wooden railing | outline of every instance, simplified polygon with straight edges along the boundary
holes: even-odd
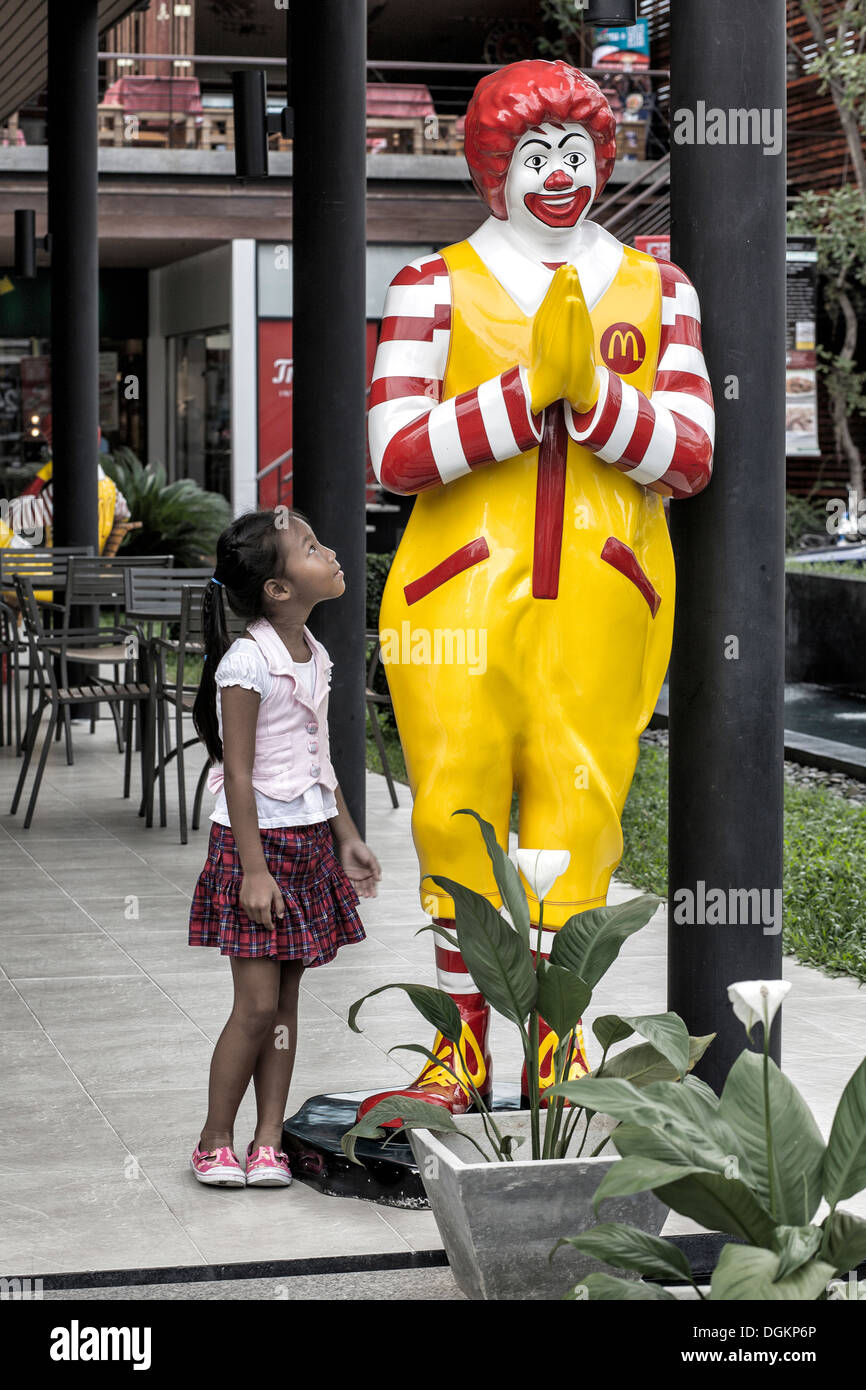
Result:
[[[98,109],[98,140],[101,147],[145,147],[218,150],[234,150],[234,116],[231,108],[207,109],[199,116],[183,112],[145,112],[125,113],[120,107],[100,105]],[[369,116],[367,122],[367,150],[371,153],[458,155],[463,153],[462,125],[458,132],[458,116],[391,117]],[[277,133],[269,137],[269,149],[276,151],[292,150],[292,141]]]

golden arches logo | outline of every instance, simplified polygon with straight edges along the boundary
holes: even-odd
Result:
[[[646,344],[643,334],[635,325],[619,321],[607,328],[601,340],[600,349],[603,360],[608,367],[619,375],[629,375],[635,372],[644,362],[646,355]]]

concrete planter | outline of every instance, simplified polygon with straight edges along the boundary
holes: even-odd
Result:
[[[623,1221],[658,1236],[670,1209],[651,1192],[606,1200],[595,1214],[591,1203],[597,1187],[618,1156],[610,1143],[600,1156],[546,1160],[518,1159],[513,1162],[484,1162],[471,1143],[459,1136],[415,1130],[408,1136],[456,1283],[468,1298],[476,1300],[529,1300],[560,1299],[583,1275],[595,1270],[623,1274],[570,1247],[562,1247],[550,1262],[548,1257],[558,1238],[579,1234],[601,1221]],[[530,1151],[530,1117],[528,1112],[496,1112],[496,1122],[502,1133],[526,1136],[517,1153]],[[454,1117],[457,1128],[473,1137],[492,1156],[479,1114]],[[616,1123],[610,1116],[595,1115],[583,1153],[591,1152]]]

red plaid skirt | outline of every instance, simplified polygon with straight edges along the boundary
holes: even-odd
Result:
[[[308,968],[332,961],[340,946],[365,940],[365,931],[356,909],[359,899],[353,885],[334,854],[332,834],[327,821],[312,824],[259,830],[267,867],[281,890],[286,910],[283,918],[273,917],[276,924],[274,931],[248,918],[238,903],[243,870],[232,829],[212,821],[207,859],[194,890],[189,919],[189,945],[218,946],[222,954],[243,957],[273,957],[281,960],[302,959]]]

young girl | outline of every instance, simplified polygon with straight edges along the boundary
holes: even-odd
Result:
[[[207,786],[219,795],[213,812],[207,860],[194,891],[189,924],[190,945],[216,946],[230,958],[234,984],[233,1011],[215,1047],[210,1072],[208,1114],[190,1163],[198,1180],[207,1184],[280,1186],[292,1183],[289,1161],[281,1146],[282,1128],[296,1047],[298,993],[302,971],[332,960],[340,946],[365,939],[356,907],[361,896],[375,896],[381,868],[351,819],[330,761],[327,716],[331,658],[305,625],[313,606],[345,592],[345,580],[333,550],[319,543],[305,516],[283,509],[242,514],[218,538],[216,571],[203,599],[204,672],[193,710],[194,725],[214,760]],[[257,1101],[257,1126],[242,1169],[234,1151],[234,1119],[252,1076]],[[224,604],[247,623],[245,635],[229,645]]]

